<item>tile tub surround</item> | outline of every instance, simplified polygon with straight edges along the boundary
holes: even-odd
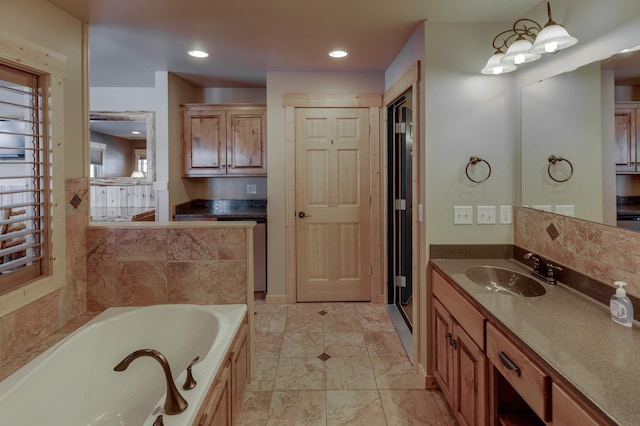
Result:
[[[613,281],[619,280],[627,282],[626,292],[631,296],[640,297],[640,233],[628,230],[522,207],[515,207],[514,212],[514,244],[528,251],[534,252],[574,271],[603,283],[611,288],[609,296],[614,293]],[[551,225],[558,230],[558,236],[553,240],[547,231]],[[640,310],[640,304],[635,304],[635,310]]]
[[[103,225],[89,227],[87,231],[87,273],[88,277],[87,306],[89,310],[102,310],[112,306],[140,306],[163,303],[229,304],[249,302],[248,281],[254,279],[250,271],[252,260],[248,256],[248,239],[252,234],[253,224],[244,222],[172,222],[155,226],[144,226],[132,224],[115,226]]]
[[[498,266],[526,273],[531,269],[512,259],[436,259],[431,261],[437,271],[454,282],[492,323],[499,322],[535,353],[543,362],[542,367],[552,375],[552,380],[566,382],[581,393],[610,418],[612,424],[629,425],[640,425],[640,398],[636,390],[640,382],[640,328],[637,321],[630,330],[612,322],[607,308],[563,286],[544,284],[547,293],[543,296],[526,298],[496,293],[472,282],[463,274],[466,268],[480,264]],[[621,389],[630,390],[627,392],[617,392]]]
[[[59,289],[44,295],[31,302],[19,307],[9,309],[8,313],[0,315],[0,365],[3,366],[22,356],[30,347],[45,340],[59,329],[86,311],[87,284],[85,255],[86,251],[85,240],[85,232],[89,216],[89,180],[85,178],[74,178],[65,180],[65,257],[65,269],[66,285]],[[0,306],[4,311],[9,306]]]
[[[313,425],[326,426],[349,425],[456,425],[440,390],[424,390],[424,382],[414,370],[394,328],[385,306],[366,303],[322,303],[272,304],[256,301],[255,312],[256,371],[240,406],[236,426],[252,425]]]

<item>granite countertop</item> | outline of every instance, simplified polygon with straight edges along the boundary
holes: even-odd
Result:
[[[211,218],[237,220],[257,220],[266,219],[267,215],[266,207],[267,205],[267,200],[248,200],[226,199],[197,199],[176,206],[174,218],[181,220],[193,220]]]
[[[640,197],[636,196],[616,196],[616,206],[618,218],[622,217],[635,216],[640,216]]]
[[[527,274],[531,271],[513,259],[431,259],[437,270],[457,283],[488,315],[499,321],[535,352],[561,376],[571,383],[616,423],[622,425],[640,425],[640,394],[636,393],[640,383],[640,325],[635,321],[631,329],[618,325],[611,320],[608,308],[561,284],[555,285],[543,284],[548,293],[539,297],[520,297],[492,292],[474,283],[464,275],[464,270],[471,266],[486,265],[503,267]]]

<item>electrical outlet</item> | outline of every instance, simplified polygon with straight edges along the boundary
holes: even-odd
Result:
[[[247,187],[247,194],[256,194],[257,192],[257,185],[255,184],[248,184]]]
[[[512,206],[508,205],[501,205],[500,208],[500,224],[512,224]]]
[[[477,206],[476,209],[477,214],[476,223],[479,224],[496,224],[496,206]]]
[[[468,225],[473,223],[473,206],[454,206],[454,224],[463,224]]]

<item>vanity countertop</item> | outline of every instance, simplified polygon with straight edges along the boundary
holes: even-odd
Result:
[[[561,284],[551,285],[544,283],[546,294],[539,297],[520,297],[497,293],[486,289],[474,283],[464,275],[465,269],[472,266],[485,265],[502,267],[528,274],[531,270],[512,259],[431,259],[437,271],[451,279],[474,300],[487,315],[499,321],[570,383],[580,391],[616,423],[622,425],[640,425],[640,339],[640,324],[635,321],[631,329],[618,325],[611,320],[608,308]]]
[[[226,220],[264,220],[267,216],[267,200],[218,199],[196,199],[182,204],[176,205],[174,218],[177,220],[199,220],[211,218]]]

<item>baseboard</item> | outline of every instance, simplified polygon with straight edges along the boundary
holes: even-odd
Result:
[[[287,296],[285,295],[275,295],[267,294],[265,300],[266,304],[286,304],[287,302]]]

